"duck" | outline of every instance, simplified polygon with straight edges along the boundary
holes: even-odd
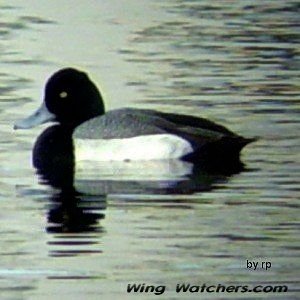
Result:
[[[53,122],[62,129],[59,133],[64,132],[72,137],[72,147],[76,161],[125,161],[166,160],[177,159],[185,161],[209,161],[224,164],[239,160],[241,150],[250,143],[256,140],[256,138],[247,138],[240,136],[224,126],[205,118],[186,114],[162,112],[153,109],[135,108],[123,108],[106,111],[102,96],[95,83],[91,80],[86,72],[69,67],[57,71],[46,82],[43,100],[40,107],[30,116],[18,121],[14,125],[14,129],[28,129],[47,122]]]

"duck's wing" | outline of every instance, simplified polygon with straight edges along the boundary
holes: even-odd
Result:
[[[161,112],[155,110],[147,109],[133,109],[135,110],[145,114],[148,115],[156,116],[162,118],[175,124],[178,126],[184,126],[208,130],[221,133],[227,135],[231,135],[235,136],[236,134],[227,128],[208,119],[200,117],[189,115],[173,113]]]
[[[127,109],[121,109],[109,111],[105,114],[87,121],[76,128],[73,135],[75,138],[90,139],[107,139],[128,138],[143,135],[149,135],[166,133],[165,128],[174,126],[172,123],[152,114],[145,113],[143,110],[126,108]]]
[[[190,141],[198,145],[213,141],[216,141],[223,137],[225,134],[219,131],[193,126],[202,122],[208,124],[198,118],[191,119],[189,124],[188,116],[184,115],[182,121],[180,121],[180,115],[162,113],[152,110],[148,110],[127,108],[123,109],[113,110],[108,112],[102,116],[94,118],[84,123],[77,128],[74,133],[74,138],[89,139],[105,139],[128,138],[143,135],[166,134],[174,134]]]
[[[211,131],[217,132],[228,135],[235,135],[234,133],[225,127],[207,119],[194,116],[187,115],[183,115],[170,113],[162,113],[158,112],[158,116],[159,115],[168,120],[177,124],[185,125],[188,126],[196,128],[205,129]]]
[[[181,114],[160,112],[153,110],[143,110],[145,113],[154,115],[162,118],[175,124],[177,129],[179,132],[177,134],[182,136],[187,135],[186,138],[187,139],[194,143],[197,148],[202,147],[203,143],[208,147],[217,147],[221,148],[228,149],[233,152],[239,152],[242,148],[248,144],[258,140],[258,138],[245,138],[233,132],[227,128],[208,119],[194,116]]]

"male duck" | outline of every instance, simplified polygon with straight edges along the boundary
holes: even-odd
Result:
[[[49,121],[58,122],[62,128],[72,132],[76,160],[91,160],[106,161],[117,160],[121,161],[138,160],[179,159],[192,161],[205,160],[226,162],[239,159],[239,153],[243,147],[254,140],[241,137],[224,127],[206,119],[193,116],[159,112],[154,110],[127,108],[109,111],[105,113],[102,97],[95,85],[85,73],[72,68],[68,68],[57,71],[48,81],[45,88],[45,98],[40,108],[29,117],[16,123],[14,128],[30,128]]]

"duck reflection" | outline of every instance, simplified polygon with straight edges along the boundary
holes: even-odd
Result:
[[[51,256],[66,256],[102,252],[94,245],[99,243],[99,237],[106,232],[100,222],[105,216],[104,212],[107,205],[106,198],[108,194],[118,195],[126,200],[128,195],[154,195],[159,196],[163,195],[190,194],[216,189],[217,183],[226,183],[230,176],[243,170],[243,166],[240,161],[230,162],[230,167],[223,163],[222,164],[208,165],[204,162],[195,163],[175,160],[169,161],[148,161],[138,162],[130,161],[124,162],[94,163],[83,162],[74,164],[72,136],[72,130],[58,125],[53,125],[45,130],[37,139],[33,151],[33,164],[39,174],[41,182],[54,188],[49,203],[47,232],[53,235],[48,243],[53,247],[58,247],[58,249],[49,251]],[[80,249],[76,248],[80,245]]]
[[[216,187],[217,183],[226,182],[230,176],[243,170],[243,166],[240,161],[230,162],[230,167],[223,162],[209,165],[202,161],[196,163],[176,160],[168,161],[137,161],[98,163],[83,162],[75,164],[74,160],[72,138],[72,130],[59,125],[53,125],[45,130],[38,138],[35,144],[33,152],[33,163],[43,183],[54,187],[57,192],[52,195],[48,219],[49,223],[47,230],[52,233],[102,231],[98,221],[104,218],[104,214],[99,212],[106,209],[106,194],[117,194],[122,196],[131,195],[160,195],[191,194],[211,190]]]
[[[120,162],[100,162],[90,165],[89,162],[81,162],[76,164],[74,182],[77,190],[83,193],[102,194],[111,194],[123,196],[130,195],[172,195],[181,194],[190,195],[195,193],[209,191],[215,188],[218,183],[222,183],[227,181],[231,175],[241,171],[244,167],[240,162],[236,163],[234,168],[223,170],[217,169],[211,165],[207,165],[203,162],[194,163],[176,160],[164,161],[146,161],[142,162],[138,161]]]
[[[51,204],[48,216],[49,225],[46,229],[50,232],[78,232],[99,230],[96,225],[99,219],[104,218],[104,214],[96,212],[97,211],[105,209],[105,197],[99,194],[96,200],[95,196],[91,196],[87,194],[83,195],[76,190],[73,185],[74,177],[74,162],[72,150],[72,145],[71,132],[61,126],[55,125],[45,130],[38,138],[35,144],[33,152],[33,163],[43,183],[47,184],[55,188],[56,192],[52,195],[50,203]]]
[[[101,196],[96,197],[87,195],[81,195],[75,192],[73,194],[69,191],[60,191],[60,192],[52,196],[51,203],[51,207],[48,214],[48,220],[49,224],[46,230],[50,233],[67,233],[90,232],[103,232],[102,228],[99,225],[99,220],[103,219],[105,215],[98,210],[104,210],[106,207],[106,198]]]
[[[104,235],[104,230],[99,221],[105,218],[103,211],[106,209],[106,196],[102,194],[96,195],[83,194],[77,191],[74,186],[74,160],[72,147],[71,131],[58,125],[55,125],[46,129],[37,139],[33,151],[33,164],[36,169],[42,183],[53,187],[53,192],[49,198],[48,222],[46,229],[54,239],[50,238],[48,244],[52,245],[49,255],[54,256],[70,256],[102,252],[97,246],[99,239],[99,233]]]

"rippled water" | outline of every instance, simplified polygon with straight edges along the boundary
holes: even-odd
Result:
[[[11,0],[8,5],[0,4],[0,285],[0,299],[53,299],[61,296],[67,299],[120,299],[134,297],[126,293],[127,283],[164,284],[168,290],[158,298],[164,299],[219,297],[257,299],[256,294],[175,294],[175,285],[184,282],[195,284],[288,284],[289,294],[258,295],[275,299],[297,299],[299,295],[299,163],[299,1],[194,1],[190,0],[146,1],[71,1],[49,1],[45,2]],[[170,177],[167,170],[177,170],[177,166],[153,166],[143,179],[139,177],[148,167],[137,165],[128,173],[104,168],[99,180],[97,168],[74,179],[69,173],[50,172],[38,175],[30,162],[33,143],[44,127],[28,131],[13,132],[13,122],[27,115],[39,105],[44,83],[51,73],[64,66],[73,66],[86,70],[102,89],[108,109],[126,106],[145,107],[204,116],[218,122],[247,137],[256,136],[260,139],[246,148],[241,155],[247,169],[233,174],[215,174],[194,168],[188,177]],[[246,260],[270,261],[273,267],[268,270],[247,270]]]

